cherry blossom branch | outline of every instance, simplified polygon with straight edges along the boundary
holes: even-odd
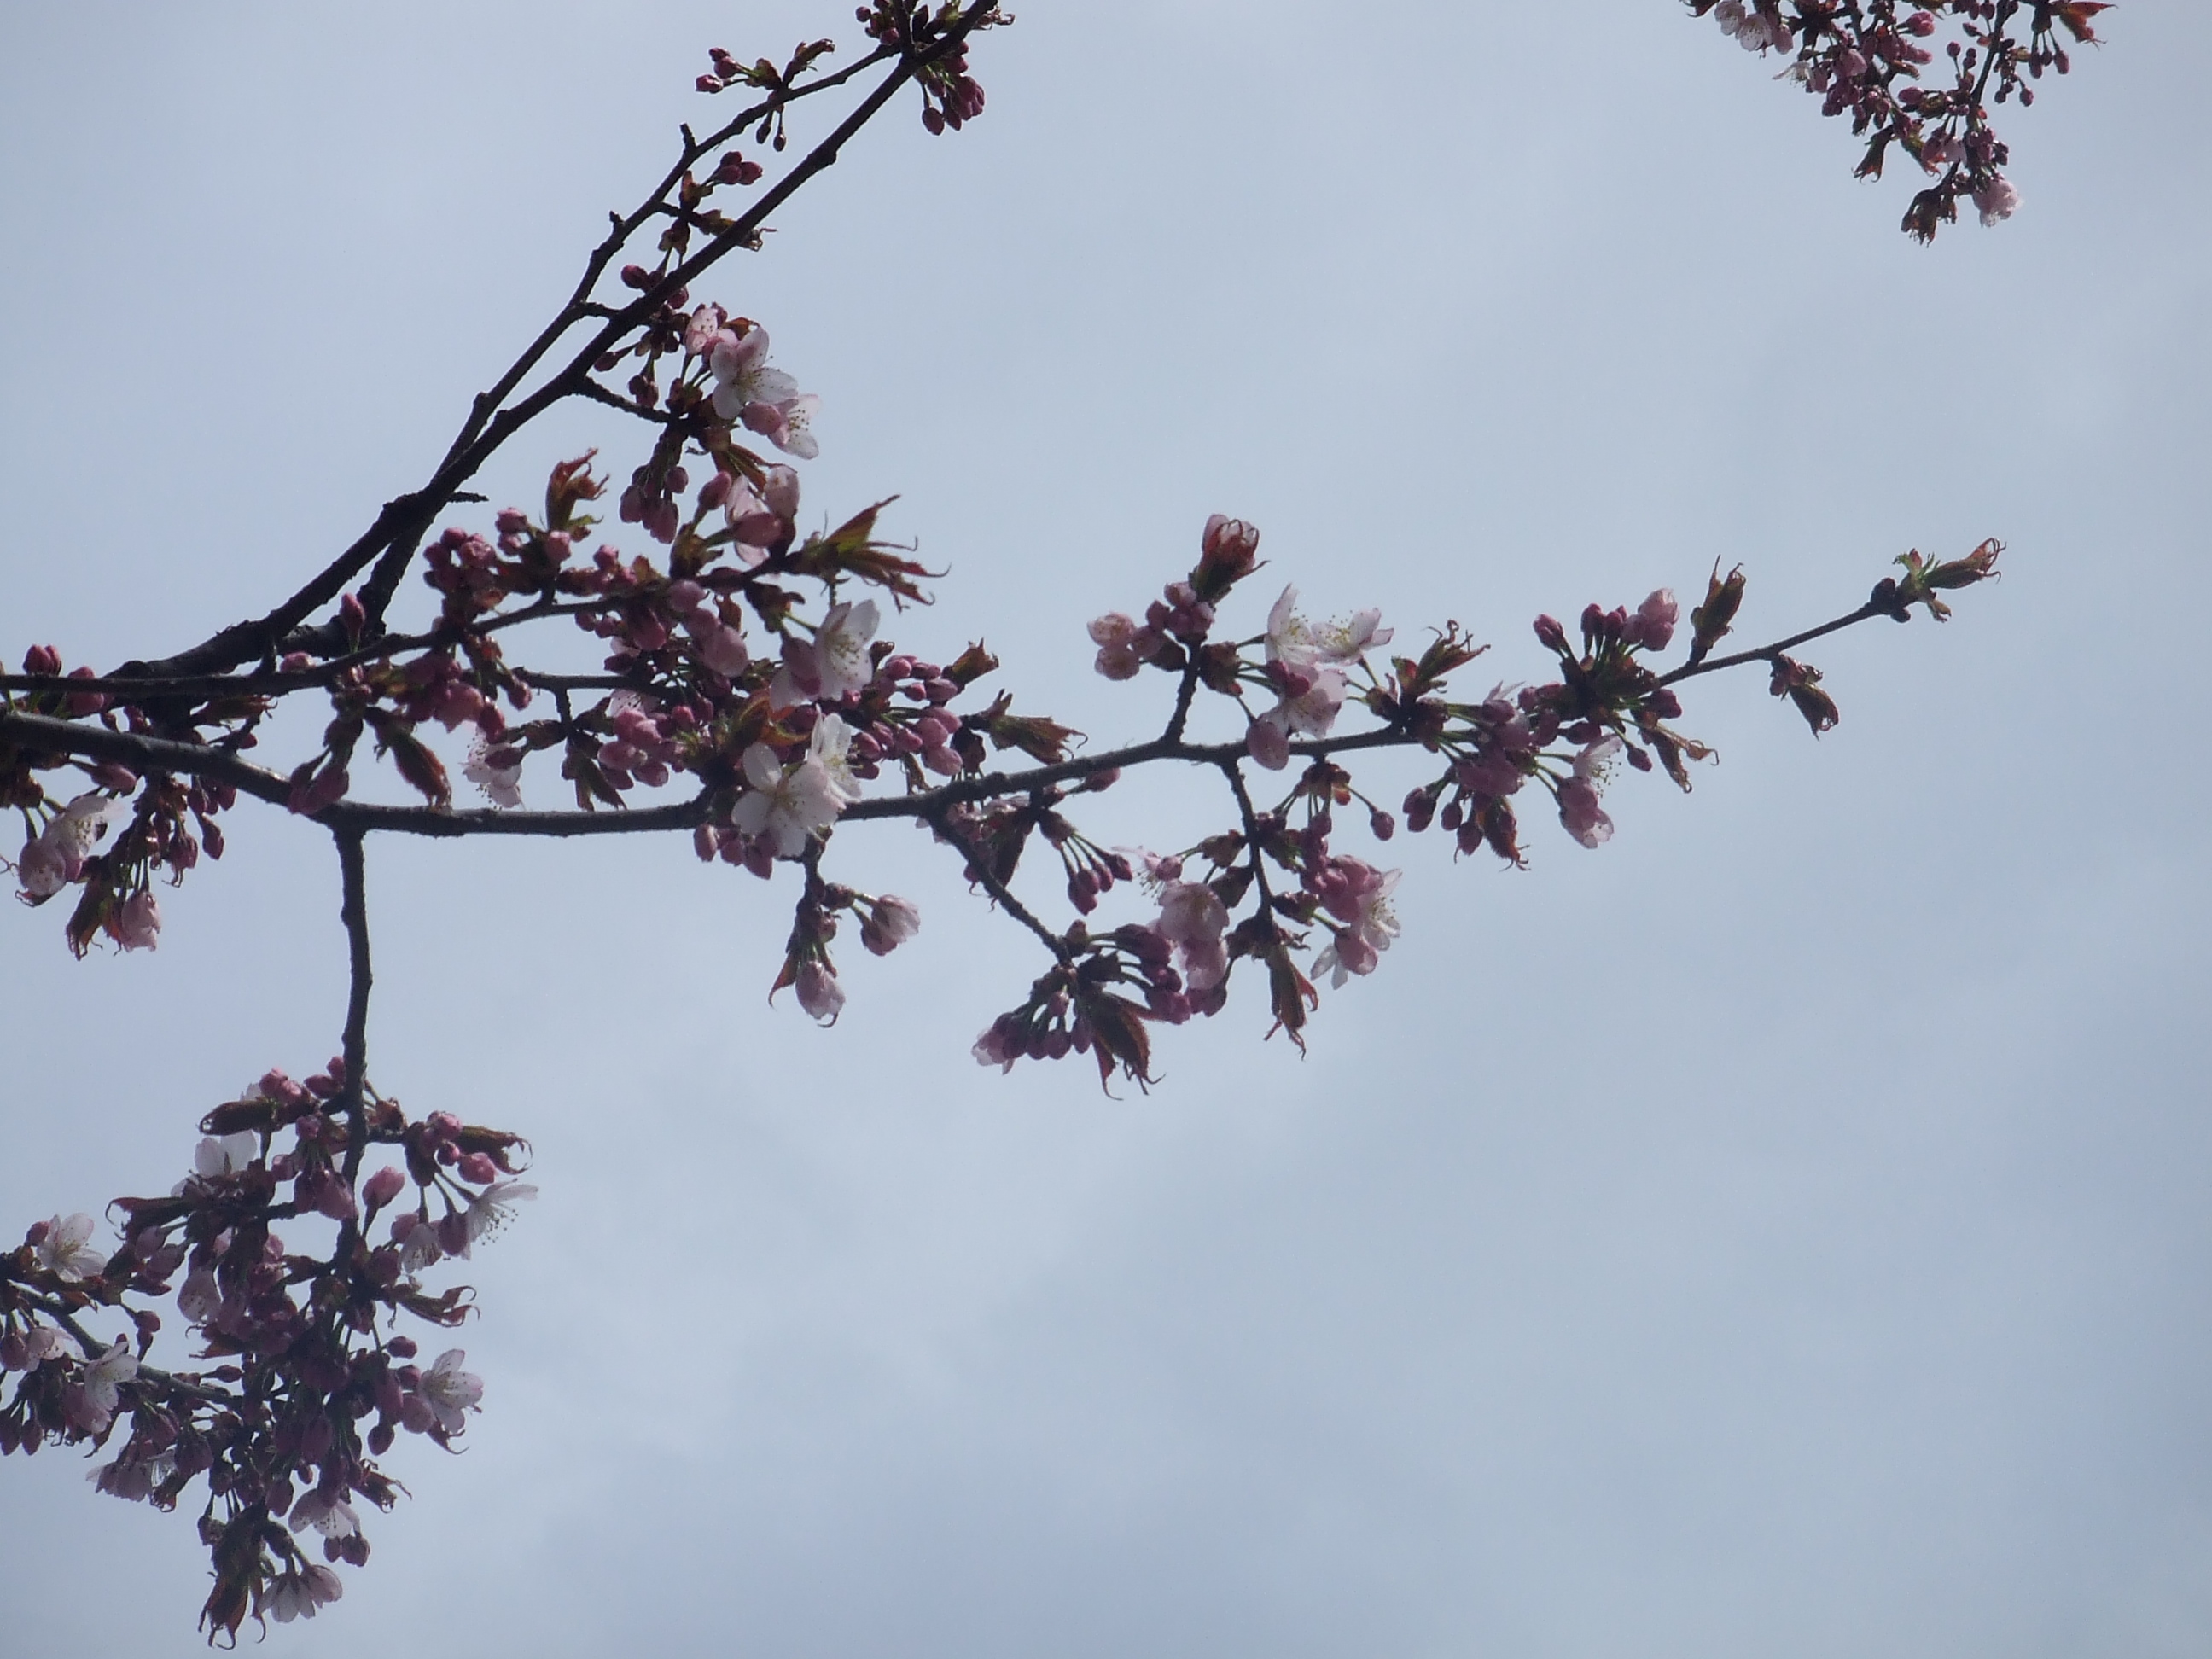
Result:
[[[949,802],[919,815],[933,827],[939,837],[962,853],[968,861],[967,872],[972,880],[981,885],[998,906],[1034,933],[1064,966],[1071,957],[1066,939],[1048,927],[1023,904],[991,868],[989,857],[957,827],[951,816]]]
[[[367,1071],[367,1028],[374,978],[370,951],[362,829],[348,825],[332,832],[342,873],[341,920],[348,939],[349,996],[341,1046],[345,1071],[337,1107],[349,1117],[343,1174],[349,1188],[356,1182],[368,1142],[369,1126],[364,1091]],[[342,1258],[350,1252],[354,1224],[347,1222],[336,1253]]]
[[[431,480],[419,489],[388,502],[368,531],[289,599],[259,618],[232,625],[185,652],[167,658],[124,665],[125,678],[181,678],[228,669],[277,650],[311,613],[337,599],[348,581],[384,555],[384,563],[373,578],[377,623],[421,537],[458,491],[505,443],[552,405],[581,391],[593,364],[668,299],[738,247],[751,246],[766,218],[802,185],[835,163],[843,146],[925,67],[957,52],[969,33],[998,18],[996,0],[972,0],[940,38],[920,52],[901,51],[891,71],[843,121],[733,223],[611,318],[543,386],[515,404],[500,407],[571,327],[585,319],[580,299],[572,301],[474,408]],[[580,295],[596,284],[622,243],[611,234],[588,265]],[[680,164],[632,220],[618,222],[629,234],[651,216],[652,204],[685,175]],[[791,99],[776,97],[748,115],[775,111]],[[708,145],[711,149],[741,130],[743,117]],[[878,64],[890,55],[888,50],[870,56]],[[322,641],[297,641],[308,649]]]

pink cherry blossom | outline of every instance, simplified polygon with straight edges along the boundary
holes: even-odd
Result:
[[[819,397],[804,393],[776,402],[756,401],[746,404],[740,413],[744,425],[769,440],[776,447],[803,459],[812,459],[819,454],[819,445],[811,430],[811,422],[819,408]]]
[[[861,936],[864,945],[872,953],[883,957],[917,934],[921,925],[920,909],[910,900],[887,894],[873,902],[862,919]]]
[[[796,975],[794,988],[799,1005],[808,1015],[824,1025],[834,1024],[846,1000],[846,995],[833,969],[819,960],[810,960],[801,964]]]
[[[801,648],[796,652],[787,648],[785,663],[770,684],[770,705],[779,712],[808,700],[835,703],[868,684],[874,678],[874,665],[867,650],[879,626],[880,614],[874,600],[840,604],[830,608],[811,642],[792,641]]]
[[[684,348],[686,353],[695,356],[704,356],[711,350],[726,328],[726,315],[720,305],[707,303],[698,307],[687,321],[684,337]]]
[[[1097,672],[1111,680],[1127,680],[1141,672],[1143,659],[1136,646],[1139,625],[1126,613],[1109,612],[1092,620],[1086,629],[1091,640],[1099,647],[1094,664]]]
[[[1648,595],[1629,618],[1624,635],[1625,642],[1654,651],[1664,651],[1671,641],[1679,617],[1679,605],[1671,589],[1661,588]]]
[[[48,823],[40,836],[27,844],[16,866],[21,896],[27,902],[40,903],[82,875],[85,860],[124,804],[100,793],[87,793],[76,797]]]
[[[1317,954],[1314,965],[1315,976],[1330,975],[1333,987],[1341,988],[1352,975],[1370,974],[1401,928],[1389,901],[1402,872],[1382,871],[1353,856],[1332,857],[1309,880],[1309,885],[1334,923],[1332,943]]]
[[[766,331],[756,325],[741,337],[725,330],[716,337],[708,354],[710,369],[718,383],[712,399],[716,413],[724,419],[738,421],[788,453],[810,459],[818,454],[818,445],[809,429],[819,400],[811,394],[801,393],[795,380],[787,372],[768,366],[769,337]]]
[[[1992,227],[2013,216],[2020,204],[2020,195],[2010,181],[2001,175],[1992,175],[1990,181],[1974,191],[1972,198],[1984,227]]]
[[[1260,764],[1272,770],[1280,770],[1289,761],[1289,740],[1292,735],[1326,736],[1332,729],[1349,689],[1344,675],[1334,667],[1288,667],[1291,685],[1283,692],[1276,707],[1260,716],[1248,732],[1248,750]]]
[[[1624,747],[1621,738],[1612,735],[1588,746],[1576,757],[1571,776],[1559,784],[1558,795],[1561,822],[1571,836],[1586,848],[1598,848],[1611,838],[1614,826],[1600,805],[1600,797],[1613,761]]]
[[[50,1326],[33,1324],[19,1334],[10,1334],[0,1339],[0,1370],[21,1370],[32,1369],[67,1352],[67,1344],[60,1331]]]
[[[1222,983],[1230,966],[1222,938],[1230,917],[1219,896],[1206,884],[1176,880],[1165,883],[1159,893],[1161,912],[1156,930],[1176,949],[1179,969],[1187,985],[1194,991],[1208,990]]]

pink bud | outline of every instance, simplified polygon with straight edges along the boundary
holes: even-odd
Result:
[[[401,1170],[393,1166],[384,1166],[370,1176],[362,1188],[362,1197],[368,1209],[373,1212],[392,1203],[404,1188],[405,1178]]]
[[[499,1174],[497,1165],[489,1155],[480,1151],[465,1153],[459,1160],[457,1170],[461,1179],[471,1184],[486,1185],[496,1180]]]
[[[1287,766],[1290,757],[1287,731],[1282,722],[1265,717],[1253,721],[1248,732],[1247,750],[1257,763],[1269,770],[1280,770]]]

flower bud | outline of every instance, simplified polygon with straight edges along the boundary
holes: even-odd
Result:
[[[405,1177],[397,1166],[384,1166],[372,1174],[362,1186],[362,1194],[368,1209],[373,1212],[390,1204],[403,1189]]]
[[[1533,625],[1534,632],[1540,641],[1552,650],[1563,653],[1568,650],[1568,639],[1563,625],[1555,618],[1547,613],[1537,617]]]
[[[1281,770],[1287,766],[1290,756],[1287,730],[1280,721],[1263,717],[1253,721],[1248,731],[1247,747],[1249,752],[1258,764],[1269,770]]]

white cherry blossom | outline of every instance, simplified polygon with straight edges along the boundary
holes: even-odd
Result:
[[[38,1263],[66,1280],[76,1280],[97,1276],[105,1266],[107,1255],[88,1243],[96,1225],[91,1215],[78,1212],[65,1218],[57,1215],[49,1222],[46,1235],[33,1249]]]
[[[136,1377],[139,1363],[124,1341],[118,1340],[111,1348],[88,1363],[72,1389],[68,1408],[72,1421],[89,1433],[96,1434],[106,1431],[119,1402],[119,1385]]]
[[[536,1186],[511,1180],[499,1180],[486,1188],[471,1200],[465,1212],[466,1232],[471,1243],[496,1236],[511,1218],[511,1206],[516,1202],[532,1200],[538,1194]]]
[[[477,1406],[484,1387],[480,1377],[459,1369],[466,1356],[461,1349],[446,1351],[422,1375],[416,1389],[441,1427],[449,1434],[461,1431],[465,1426],[465,1412]]]
[[[1362,610],[1347,621],[1335,620],[1316,625],[1296,612],[1297,587],[1287,586],[1270,612],[1267,633],[1267,658],[1299,669],[1345,665],[1358,660],[1367,650],[1386,645],[1394,636],[1394,629],[1380,627],[1380,609]]]
[[[519,782],[523,763],[519,755],[508,764],[495,764],[490,758],[494,747],[479,732],[471,738],[463,769],[464,775],[477,787],[495,807],[512,810],[523,805]]]
[[[747,836],[767,837],[781,858],[799,857],[811,835],[833,824],[848,803],[826,764],[813,755],[787,769],[767,746],[757,744],[747,750],[742,763],[750,789],[732,808],[732,823]]]

